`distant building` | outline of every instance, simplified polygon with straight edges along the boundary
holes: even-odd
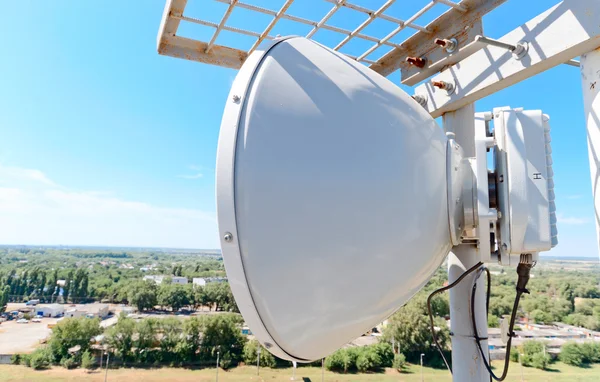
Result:
[[[64,313],[64,305],[58,304],[42,304],[44,305],[40,305],[36,306],[35,313],[36,315],[46,317],[56,317]]]
[[[206,279],[204,278],[193,278],[192,283],[194,285],[201,286],[205,286],[206,284]]]
[[[148,275],[143,277],[143,280],[148,280],[153,281],[157,284],[162,284],[163,280],[166,278],[170,277],[171,279],[171,283],[174,284],[179,284],[184,285],[188,283],[188,281],[187,277],[177,276],[154,275]]]
[[[102,319],[109,315],[109,305],[100,303],[94,303],[90,304],[85,304],[73,306],[69,309],[64,312],[64,317],[69,318],[86,317],[93,318],[98,317]]]
[[[109,315],[109,305],[107,304],[97,303],[93,303],[91,304],[87,304],[82,306],[85,311],[87,312],[86,316],[98,317],[103,319]]]
[[[172,283],[175,284],[182,284],[184,285],[188,283],[188,281],[187,277],[177,276],[172,276]]]
[[[66,310],[64,313],[64,317],[67,318],[78,318],[83,317],[87,314],[86,313],[84,310],[80,310],[76,308],[71,308],[73,309]]]

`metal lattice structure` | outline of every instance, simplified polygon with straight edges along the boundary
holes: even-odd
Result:
[[[432,0],[407,19],[403,20],[388,13],[390,8],[397,0],[386,0],[378,9],[370,9],[346,0],[320,0],[331,4],[330,10],[319,20],[312,20],[292,15],[288,11],[295,0],[286,0],[278,10],[268,9],[252,4],[250,0],[243,1],[233,0],[211,0],[221,3],[227,4],[227,8],[219,22],[188,16],[185,11],[188,0],[167,0],[158,36],[157,46],[160,54],[182,58],[230,68],[239,69],[247,57],[265,40],[276,38],[270,33],[281,19],[312,27],[305,37],[310,38],[321,29],[341,34],[341,41],[331,49],[338,51],[354,39],[360,39],[371,43],[370,48],[356,56],[346,55],[365,64],[377,72],[386,76],[400,69],[402,73],[403,84],[412,85],[438,72],[445,66],[452,65],[475,51],[476,37],[482,33],[481,17],[506,0],[463,0],[459,2],[448,0]],[[231,26],[226,23],[236,8],[272,17],[271,21],[261,33]],[[352,30],[338,27],[327,22],[343,7],[362,14],[365,18],[363,22]],[[181,22],[193,23],[213,28],[212,37],[207,41],[201,41],[179,36],[177,32]],[[226,31],[252,37],[256,39],[249,51],[216,44],[222,31]],[[366,33],[365,29],[377,19],[384,20],[395,25],[394,29],[385,36],[373,36]],[[419,25],[420,20],[437,4],[446,7],[446,11],[427,25]],[[445,39],[456,39],[459,49],[451,55],[434,42],[436,38]],[[401,43],[396,43],[391,40],[404,30],[412,30],[416,33]],[[392,48],[389,52],[376,59],[367,58],[382,46]],[[425,65],[414,65],[407,61],[408,57],[424,57],[428,58]]]

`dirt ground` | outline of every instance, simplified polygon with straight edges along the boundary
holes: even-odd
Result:
[[[15,321],[7,321],[0,324],[0,354],[28,353],[34,350],[39,344],[41,340],[47,338],[52,331],[46,326],[51,323],[56,323],[57,318],[42,318],[40,323],[36,323],[30,322],[26,324],[20,324]]]

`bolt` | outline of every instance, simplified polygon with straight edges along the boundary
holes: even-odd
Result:
[[[413,99],[422,106],[425,107],[428,101],[428,99],[426,95],[416,95],[416,94],[412,96]]]
[[[265,342],[264,344],[265,348],[269,349],[270,348],[273,346],[271,343]]]
[[[232,102],[239,103],[241,99],[242,98],[238,95],[233,95],[232,100],[234,101]]]
[[[225,237],[223,237],[226,242],[232,242],[233,238],[233,236],[230,232],[226,232],[224,236]]]
[[[505,252],[507,249],[508,248],[506,243],[504,243],[502,244],[502,248]]]
[[[437,38],[433,41],[441,47],[445,48],[445,50],[449,53],[451,53],[455,51],[457,47],[458,43],[458,42],[455,38],[449,39],[443,39]]]
[[[426,63],[426,59],[425,58],[413,57],[407,57],[406,60],[406,62],[419,68],[423,68],[424,67]]]
[[[455,88],[453,84],[449,82],[441,81],[432,81],[432,84],[433,86],[443,90],[446,90],[447,94],[451,94],[454,92]]]

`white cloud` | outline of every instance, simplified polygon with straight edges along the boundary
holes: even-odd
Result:
[[[572,225],[582,225],[586,224],[590,221],[589,220],[585,218],[575,217],[566,217],[561,215],[557,215],[557,220],[559,224]]]
[[[568,195],[567,194],[566,199],[570,200],[574,200],[579,199],[583,196],[579,194],[575,194],[573,195]]]
[[[56,185],[41,171],[21,168],[0,166],[0,244],[90,245],[204,248],[218,248],[218,242],[215,215],[195,209],[167,208],[140,202],[123,200],[106,192],[84,191],[75,191]]]
[[[187,175],[178,175],[178,177],[186,179],[198,179],[203,177],[203,174],[201,173],[195,173],[197,174]]]

